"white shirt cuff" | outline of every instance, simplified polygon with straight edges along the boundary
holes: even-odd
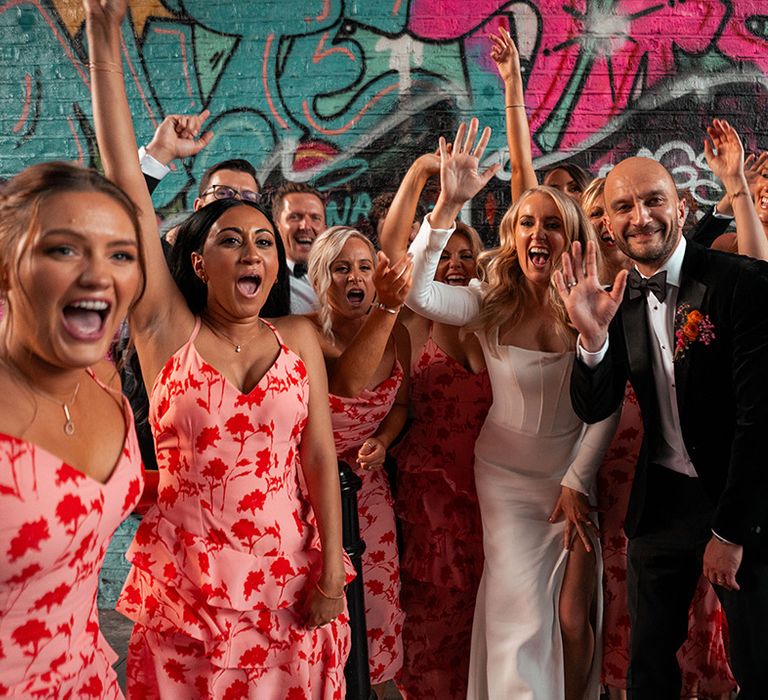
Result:
[[[138,155],[142,172],[157,180],[161,180],[170,172],[170,168],[165,165],[146,152],[146,148],[142,146],[138,151]]]
[[[604,358],[607,353],[609,343],[608,336],[601,348],[595,352],[588,352],[583,346],[581,342],[581,335],[578,336],[576,350],[577,358],[581,361],[588,367],[593,368],[599,364]]]
[[[713,206],[713,217],[717,219],[728,220],[733,220],[735,216],[720,213],[715,206],[714,208]]]
[[[734,543],[722,537],[716,532],[712,529],[712,533],[716,540],[720,541],[719,542],[731,545],[737,546],[739,546]]]

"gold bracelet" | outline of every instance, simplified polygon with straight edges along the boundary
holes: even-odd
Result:
[[[400,306],[392,308],[387,306],[380,302],[375,305],[375,307],[388,313],[393,315],[397,315],[402,307]]]
[[[89,68],[93,71],[97,71],[111,73],[122,74],[123,72],[122,68],[117,65],[117,64],[104,62],[100,63],[94,62],[89,63]]]
[[[739,197],[741,196],[745,196],[749,197],[750,193],[746,190],[742,189],[732,194],[728,194],[729,201],[732,203],[734,199]]]
[[[525,105],[523,104],[513,104],[511,105],[505,105],[505,109],[524,108],[525,108]]]
[[[322,596],[328,599],[333,600],[341,600],[345,598],[345,592],[343,589],[341,595],[337,596],[331,596],[321,588],[318,582],[315,582],[315,587]]]

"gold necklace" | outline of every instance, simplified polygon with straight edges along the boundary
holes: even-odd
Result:
[[[222,332],[216,329],[206,320],[202,318],[202,323],[216,336],[224,340],[234,347],[236,353],[240,353],[242,349],[242,345],[249,343],[261,332],[261,321],[259,324],[257,332],[252,335],[245,343],[241,344],[236,343],[230,338]]]
[[[7,364],[14,372],[32,392],[52,402],[60,405],[64,412],[65,420],[63,431],[67,436],[71,436],[75,434],[75,426],[70,410],[74,405],[80,388],[80,384],[79,380],[69,401],[62,401],[33,385],[23,372],[8,358],[6,358]]]

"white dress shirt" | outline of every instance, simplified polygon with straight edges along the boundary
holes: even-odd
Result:
[[[657,272],[666,271],[667,293],[664,302],[659,302],[655,295],[647,290],[643,291],[647,304],[647,316],[651,339],[651,359],[654,383],[658,400],[661,434],[660,444],[656,453],[649,455],[650,461],[690,477],[698,477],[684,444],[676,395],[673,356],[675,344],[674,326],[676,305],[681,281],[682,265],[686,247],[686,240],[682,235],[677,246],[672,254]],[[602,360],[608,350],[608,338],[602,348],[595,353],[588,352],[578,343],[578,357],[589,367],[594,367]]]
[[[318,307],[318,300],[314,290],[306,275],[300,278],[295,277],[293,273],[295,262],[289,259],[285,259],[290,272],[289,280],[290,290],[290,308],[291,314],[298,315],[304,315],[314,312]]]

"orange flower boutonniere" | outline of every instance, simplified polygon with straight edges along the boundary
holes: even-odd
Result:
[[[676,309],[675,318],[675,335],[676,341],[673,360],[677,361],[683,358],[690,345],[696,342],[700,342],[708,346],[715,338],[714,326],[708,315],[702,314],[698,309],[690,310],[690,304],[682,304]]]

